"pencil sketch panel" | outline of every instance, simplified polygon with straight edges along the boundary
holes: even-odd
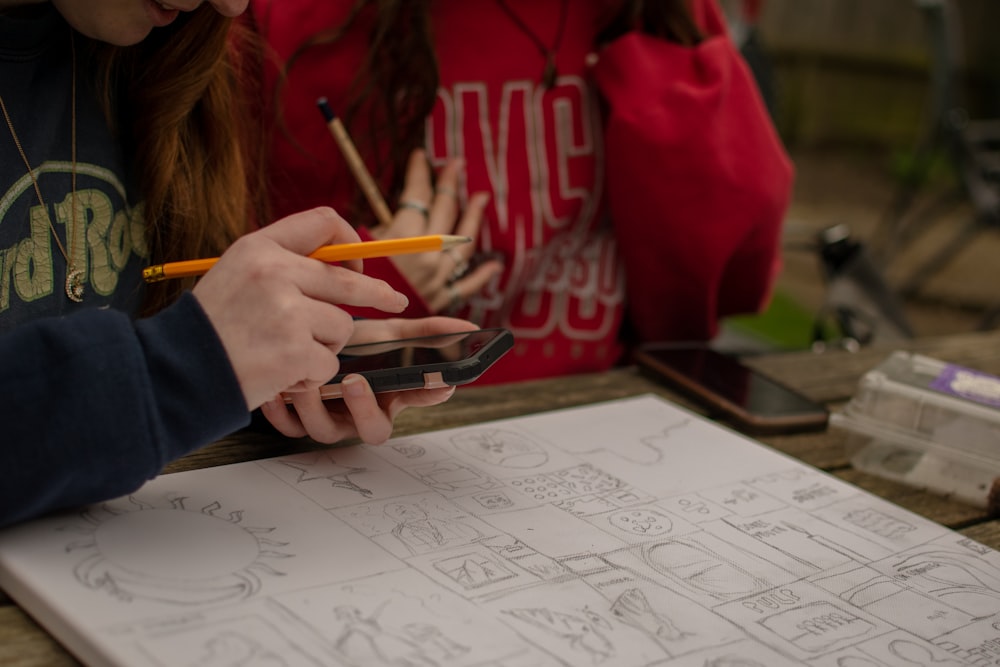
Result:
[[[576,577],[596,591],[609,603],[609,610],[615,619],[643,632],[662,649],[666,656],[674,656],[746,637],[745,633],[737,627],[711,610],[694,602],[682,587],[672,585],[644,562],[638,549],[626,549],[602,555],[582,555],[561,559],[562,565]]]
[[[707,488],[699,491],[698,495],[712,502],[717,506],[727,509],[739,517],[753,517],[765,513],[787,508],[787,504],[771,495],[766,494],[747,483],[739,482],[739,483]]]
[[[538,650],[521,638],[493,615],[440,587],[414,571],[404,571],[280,596],[278,602],[288,614],[311,632],[328,657],[352,665],[379,667],[396,667],[400,665],[441,666],[506,665],[508,659],[521,663],[546,664]]]
[[[467,513],[438,494],[426,492],[382,501],[375,501],[335,511],[347,523],[398,558],[403,558],[471,544],[498,533],[496,528]]]
[[[814,516],[831,524],[842,528],[882,547],[883,555],[920,545],[939,537],[949,531],[944,528],[876,497],[865,494],[855,496],[813,511]]]
[[[696,524],[700,524],[720,520],[732,514],[731,510],[715,503],[697,494],[691,494],[673,495],[660,501],[660,505],[689,522]]]
[[[643,665],[665,658],[664,650],[643,631],[617,619],[611,610],[609,601],[581,582],[570,582],[549,585],[549,594],[542,596],[536,591],[529,590],[513,593],[497,600],[484,602],[484,606],[490,609],[521,637],[570,665]]]
[[[373,500],[393,497],[423,490],[422,485],[372,452],[371,448],[361,447],[352,447],[322,450],[266,460],[257,463],[276,477],[325,508],[330,509],[353,505]]]
[[[719,645],[663,662],[655,664],[665,667],[801,667],[802,662],[792,659],[773,650],[767,646],[752,640],[743,640]]]
[[[812,579],[812,583],[824,589],[850,604],[890,623],[897,623],[900,609],[912,610],[912,616],[907,624],[907,629],[919,637],[930,639],[970,624],[976,619],[972,614],[925,594],[905,581],[882,573],[874,567],[862,566],[846,571],[831,571]]]
[[[815,659],[809,663],[818,667],[908,667],[912,665],[934,667],[967,667],[982,663],[970,654],[971,661],[957,655],[957,647],[951,646],[944,642],[927,641],[901,630],[894,630],[877,637],[860,643],[848,649]]]
[[[415,465],[426,464],[450,459],[453,453],[443,444],[437,433],[426,435],[418,435],[395,438],[380,446],[372,448],[373,453],[396,466],[404,469]]]
[[[753,596],[718,607],[717,611],[765,644],[797,659],[804,660],[855,645],[893,630],[894,626],[853,606],[817,587],[805,582],[793,582]]]
[[[747,479],[747,484],[760,491],[781,500],[788,505],[807,511],[813,511],[859,494],[859,490],[817,470],[801,465]]]
[[[490,517],[490,522],[501,531],[523,542],[532,548],[548,556],[555,558],[583,553],[599,553],[619,549],[625,546],[625,542],[616,538],[584,521],[566,513],[550,505],[540,507],[512,514],[498,514]]]
[[[312,653],[307,641],[298,641],[289,634],[289,629],[268,618],[245,614],[231,618],[207,620],[203,618],[197,623],[181,624],[181,627],[159,632],[140,642],[141,650],[152,664],[164,667],[183,665],[191,667],[216,667],[236,665],[279,667],[321,667],[325,664],[318,653]]]
[[[767,553],[769,559],[779,563],[783,567],[804,577],[815,575],[846,564],[866,563],[885,554],[881,548],[867,540],[796,509],[788,508],[782,510],[759,515],[751,518],[729,517],[723,520],[726,525],[758,543],[759,553]]]
[[[514,512],[535,507],[540,504],[537,500],[526,495],[521,490],[508,486],[499,487],[477,492],[467,495],[455,496],[451,498],[451,502],[471,514],[482,517],[486,517],[492,514]]]

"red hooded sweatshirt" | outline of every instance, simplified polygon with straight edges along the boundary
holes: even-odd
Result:
[[[482,190],[492,194],[477,244],[480,251],[501,254],[504,270],[459,313],[483,326],[503,326],[515,333],[516,345],[480,382],[498,382],[608,369],[621,359],[624,322],[637,340],[706,340],[715,336],[720,318],[762,309],[778,269],[781,223],[790,198],[793,171],[747,67],[727,36],[720,12],[711,0],[693,0],[694,17],[709,37],[693,48],[632,32],[599,50],[594,41],[614,0],[569,0],[563,21],[562,0],[506,0],[515,19],[495,0],[435,0],[429,4],[440,79],[436,106],[426,123],[426,150],[438,168],[455,155],[465,157],[466,169],[460,200]],[[374,14],[369,7],[337,44],[312,49],[296,63],[280,97],[287,133],[274,131],[270,168],[273,200],[278,216],[322,204],[347,212],[357,187],[315,103],[326,96],[334,110],[346,108],[352,83],[363,64]],[[342,23],[355,0],[251,0],[253,21],[281,61],[316,32]],[[365,261],[365,272],[386,280],[411,297],[407,317],[428,315],[427,306],[388,259]],[[546,61],[544,49],[554,49],[557,81],[550,90],[541,83]],[[277,68],[265,72],[265,90],[273,95]]]

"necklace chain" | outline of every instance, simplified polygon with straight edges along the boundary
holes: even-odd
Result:
[[[0,94],[0,107],[13,141],[31,179],[36,195],[45,215],[52,236],[67,265],[65,291],[68,298],[75,302],[81,302],[83,298],[83,272],[76,269],[54,226],[46,204],[42,196],[38,181],[16,132],[11,118],[2,96]],[[76,201],[77,177],[76,77],[76,56],[75,41],[71,32],[71,123],[71,224],[67,231],[67,243],[72,251],[72,243],[70,237],[70,230],[76,231],[77,213]]]
[[[535,45],[545,60],[545,67],[543,71],[542,80],[543,85],[546,89],[550,89],[555,85],[558,73],[556,68],[555,59],[562,40],[566,25],[568,8],[568,0],[561,0],[560,9],[560,16],[556,35],[551,48],[532,30],[524,20],[508,6],[506,0],[496,0],[497,4],[508,17]]]

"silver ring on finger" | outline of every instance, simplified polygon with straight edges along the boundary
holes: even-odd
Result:
[[[429,219],[429,209],[427,205],[420,201],[407,199],[399,201],[399,209],[405,209],[407,208],[412,209],[420,213],[426,220]]]
[[[450,275],[450,282],[453,282],[465,275],[469,268],[469,262],[454,248],[450,248],[445,251],[449,258],[453,261],[454,265],[453,269]]]
[[[455,189],[447,186],[438,186],[434,189],[436,194],[444,195],[453,197],[457,199],[458,195]]]

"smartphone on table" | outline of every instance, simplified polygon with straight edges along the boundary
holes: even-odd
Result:
[[[826,427],[829,415],[826,408],[791,388],[743,364],[735,357],[699,343],[646,343],[634,351],[633,360],[644,372],[665,383],[698,403],[708,410],[709,414],[729,422],[738,429],[748,433],[767,434],[820,430]]]
[[[345,346],[339,354],[340,368],[337,375],[319,389],[323,400],[342,397],[341,380],[353,372],[364,376],[376,393],[402,390],[463,385],[474,381],[511,348],[514,340],[511,332],[503,328],[490,328],[456,333],[376,342]],[[291,399],[285,394],[286,402]]]

